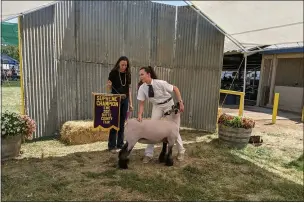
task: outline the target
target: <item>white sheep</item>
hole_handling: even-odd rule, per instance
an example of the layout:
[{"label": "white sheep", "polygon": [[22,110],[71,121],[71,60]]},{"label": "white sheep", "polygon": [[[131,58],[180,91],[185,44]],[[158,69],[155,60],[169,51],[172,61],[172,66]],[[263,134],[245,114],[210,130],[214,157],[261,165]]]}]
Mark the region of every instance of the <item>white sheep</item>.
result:
[{"label": "white sheep", "polygon": [[[163,142],[163,146],[159,158],[160,163],[164,162],[168,166],[173,166],[172,149],[177,139],[179,131],[180,116],[179,109],[179,102],[177,105],[173,105],[171,110],[165,113],[165,116],[172,114],[172,120],[144,120],[140,122],[134,119],[128,120],[126,124],[124,133],[126,142],[122,148],[119,152],[118,158],[119,158],[118,164],[119,168],[123,169],[127,169],[129,161],[128,157],[137,142],[145,144],[155,144]],[[168,152],[166,155],[167,148],[168,144]]]}]

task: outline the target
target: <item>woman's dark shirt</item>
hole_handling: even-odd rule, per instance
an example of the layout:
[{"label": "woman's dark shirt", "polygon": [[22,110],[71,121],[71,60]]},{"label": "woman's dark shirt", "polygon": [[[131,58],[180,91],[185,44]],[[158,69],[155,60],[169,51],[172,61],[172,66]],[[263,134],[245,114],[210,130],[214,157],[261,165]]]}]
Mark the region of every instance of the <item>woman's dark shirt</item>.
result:
[{"label": "woman's dark shirt", "polygon": [[[129,95],[129,88],[131,83],[131,79],[130,75],[128,76],[126,72],[124,73],[122,73],[117,70],[112,70],[109,74],[109,78],[108,78],[112,83],[112,93],[117,94],[126,94],[127,98]],[[120,73],[120,78],[119,76]],[[121,81],[120,79],[121,77]],[[127,79],[127,83],[126,81]],[[126,86],[123,86],[124,85]]]}]

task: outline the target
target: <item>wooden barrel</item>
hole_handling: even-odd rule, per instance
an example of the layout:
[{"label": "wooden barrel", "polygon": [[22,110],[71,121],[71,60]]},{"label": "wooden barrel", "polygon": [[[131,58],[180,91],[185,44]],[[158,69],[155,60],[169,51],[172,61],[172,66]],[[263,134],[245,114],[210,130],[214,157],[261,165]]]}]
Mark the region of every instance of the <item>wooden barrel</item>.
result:
[{"label": "wooden barrel", "polygon": [[219,132],[218,130],[219,138],[220,142],[228,145],[233,147],[240,148],[238,149],[246,147],[249,141],[252,131],[252,129],[238,128],[234,128],[219,124]]},{"label": "wooden barrel", "polygon": [[1,143],[1,158],[2,160],[6,160],[14,158],[18,156],[20,152],[21,146],[21,144],[22,136],[18,135],[20,136],[9,136],[5,138],[2,138]]}]

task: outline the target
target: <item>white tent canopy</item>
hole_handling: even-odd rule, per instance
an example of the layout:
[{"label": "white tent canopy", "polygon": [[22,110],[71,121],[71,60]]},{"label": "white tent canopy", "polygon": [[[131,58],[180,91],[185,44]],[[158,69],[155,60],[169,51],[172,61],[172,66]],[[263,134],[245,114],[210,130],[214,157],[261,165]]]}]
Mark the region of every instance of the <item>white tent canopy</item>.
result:
[{"label": "white tent canopy", "polygon": [[12,1],[6,0],[1,2],[2,6],[1,11],[1,22],[5,21],[10,20],[19,16],[33,11],[38,10],[44,7],[46,7],[57,2],[58,1]]},{"label": "white tent canopy", "polygon": [[[266,45],[270,45],[274,46],[282,44],[295,43],[303,42],[303,1],[184,1],[205,18],[226,36],[225,42],[224,51],[241,50],[244,54],[245,61],[244,64],[244,78],[243,91],[245,94],[246,86],[246,76],[247,56],[250,51],[250,48],[257,47],[261,47]],[[241,102],[244,104],[244,98]]]},{"label": "white tent canopy", "polygon": [[[226,35],[224,52],[228,51],[241,49],[245,51],[253,47],[268,45],[273,45],[303,42],[303,1],[185,1],[199,13],[210,19],[210,21]],[[1,21],[6,21],[16,17],[43,8],[59,1],[12,1],[6,0],[2,2]]]},{"label": "white tent canopy", "polygon": [[226,37],[232,40],[226,40],[225,47],[226,51],[239,49],[234,46],[231,41],[233,41],[246,52],[250,48],[258,46],[283,44],[303,42],[303,1],[189,1],[194,9],[206,17],[225,33]]}]

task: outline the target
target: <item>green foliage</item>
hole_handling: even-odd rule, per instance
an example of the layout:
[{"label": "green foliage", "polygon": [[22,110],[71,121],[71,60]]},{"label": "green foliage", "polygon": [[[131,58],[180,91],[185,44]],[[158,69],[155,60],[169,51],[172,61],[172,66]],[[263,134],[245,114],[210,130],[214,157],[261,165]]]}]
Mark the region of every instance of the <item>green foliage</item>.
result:
[{"label": "green foliage", "polygon": [[255,126],[255,121],[252,119],[238,116],[234,116],[230,115],[224,113],[224,114],[221,115],[218,120],[218,124],[222,124],[226,126],[228,126],[234,128],[243,128],[247,129],[254,128]]},{"label": "green foliage", "polygon": [[9,56],[19,61],[19,50],[18,46],[9,45],[7,46],[3,46],[2,44],[1,49],[1,53],[7,54]]}]

